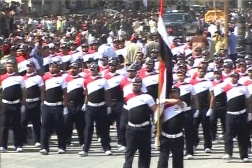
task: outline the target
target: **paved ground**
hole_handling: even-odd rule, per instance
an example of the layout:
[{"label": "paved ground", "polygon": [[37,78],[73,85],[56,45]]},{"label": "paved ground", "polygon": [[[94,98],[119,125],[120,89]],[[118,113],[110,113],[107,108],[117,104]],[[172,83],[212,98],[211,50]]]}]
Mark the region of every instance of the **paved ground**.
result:
[{"label": "paved ground", "polygon": [[[77,153],[82,149],[78,145],[76,139],[76,134],[74,134],[73,141],[74,145],[68,148],[67,154],[60,155],[56,154],[57,149],[56,144],[56,140],[54,136],[52,137],[51,148],[51,153],[47,156],[43,156],[38,153],[39,148],[35,148],[31,145],[25,146],[24,149],[24,153],[15,153],[13,148],[14,147],[10,146],[8,153],[1,154],[0,167],[3,168],[42,168],[40,167],[53,168],[59,167],[62,168],[77,168],[81,167],[90,168],[122,168],[124,161],[124,154],[116,152],[116,147],[117,147],[114,130],[112,130],[112,150],[115,154],[112,156],[105,156],[101,148],[100,143],[98,143],[94,137],[92,145],[91,150],[88,157],[79,157]],[[252,162],[248,163],[242,163],[240,159],[237,147],[237,143],[235,141],[234,159],[227,162],[221,159],[223,155],[224,148],[222,140],[220,142],[213,145],[213,154],[208,154],[204,153],[202,145],[199,146],[194,160],[185,160],[185,168],[252,168]],[[158,152],[154,148],[152,152],[151,164],[151,168],[157,167],[158,157]],[[135,157],[134,164],[133,168],[137,168],[137,157]],[[250,154],[250,158],[252,161],[252,154]],[[172,160],[169,161],[172,162]],[[168,164],[171,165],[171,163]]]}]

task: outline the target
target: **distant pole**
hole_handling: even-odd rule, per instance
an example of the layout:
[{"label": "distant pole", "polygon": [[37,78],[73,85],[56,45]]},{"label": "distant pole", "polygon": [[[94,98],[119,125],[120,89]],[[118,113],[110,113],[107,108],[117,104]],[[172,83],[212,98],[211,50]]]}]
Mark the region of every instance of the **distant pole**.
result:
[{"label": "distant pole", "polygon": [[244,7],[244,5],[243,0],[237,0],[237,3],[238,7],[237,5],[238,9],[243,9]]},{"label": "distant pole", "polygon": [[224,31],[225,44],[225,48],[228,48],[228,38],[229,34],[228,36],[229,28],[229,6],[228,8],[229,4],[229,0],[224,0],[224,10],[225,16],[224,25],[224,29],[225,33]]},{"label": "distant pole", "polygon": [[237,50],[239,54],[240,57],[242,57],[242,53],[245,51],[244,46],[245,35],[246,27],[246,22],[244,14],[244,1],[242,0],[237,0],[238,2],[238,7],[239,11],[237,27]]},{"label": "distant pole", "polygon": [[28,0],[27,5],[28,3],[28,6],[29,14],[33,12],[32,9],[32,0]]},{"label": "distant pole", "polygon": [[44,7],[45,3],[44,0],[41,0],[41,5],[42,3],[41,8],[41,13],[43,17],[44,14]]}]

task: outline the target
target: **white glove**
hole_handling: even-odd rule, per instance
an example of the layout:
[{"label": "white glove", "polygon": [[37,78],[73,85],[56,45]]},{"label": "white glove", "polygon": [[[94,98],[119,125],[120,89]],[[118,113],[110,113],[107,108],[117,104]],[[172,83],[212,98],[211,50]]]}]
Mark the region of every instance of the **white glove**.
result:
[{"label": "white glove", "polygon": [[196,110],[193,117],[196,118],[199,116],[199,110]]},{"label": "white glove", "polygon": [[252,113],[248,113],[248,122],[252,120]]},{"label": "white glove", "polygon": [[21,107],[21,113],[24,113],[25,111],[25,106],[23,104]]},{"label": "white glove", "polygon": [[67,107],[64,107],[63,110],[63,115],[67,115],[68,114],[68,110]]},{"label": "white glove", "polygon": [[82,109],[82,111],[86,111],[86,104],[83,104]]},{"label": "white glove", "polygon": [[156,99],[156,104],[161,104],[165,103],[166,99]]},{"label": "white glove", "polygon": [[112,110],[111,107],[107,107],[107,115],[111,114]]},{"label": "white glove", "polygon": [[211,109],[209,109],[206,114],[207,117],[211,116],[213,112],[213,110]]}]

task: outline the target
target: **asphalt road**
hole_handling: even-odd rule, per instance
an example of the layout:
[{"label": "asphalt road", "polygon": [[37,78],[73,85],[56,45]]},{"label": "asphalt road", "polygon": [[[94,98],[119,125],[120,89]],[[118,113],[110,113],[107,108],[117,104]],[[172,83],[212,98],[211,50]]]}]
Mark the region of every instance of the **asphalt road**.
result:
[{"label": "asphalt road", "polygon": [[[94,136],[90,152],[88,157],[79,157],[77,152],[81,151],[81,147],[78,145],[76,133],[74,133],[73,140],[73,146],[67,148],[67,153],[60,155],[56,153],[57,149],[55,136],[52,137],[51,142],[50,149],[51,151],[49,155],[43,156],[38,153],[39,149],[34,147],[32,145],[28,145],[24,147],[24,153],[15,153],[13,146],[10,145],[8,153],[1,154],[0,168],[40,168],[44,167],[49,168],[54,168],[58,167],[63,168],[78,168],[82,167],[87,168],[122,168],[124,161],[124,153],[116,151],[117,146],[115,134],[115,130],[111,130],[112,148],[113,156],[105,156],[102,150],[100,143],[97,142],[95,135]],[[244,163],[239,159],[239,155],[237,146],[237,142],[234,143],[234,158],[229,161],[222,160],[222,156],[224,155],[224,144],[222,140],[218,142],[213,145],[212,154],[207,154],[203,151],[202,140],[197,149],[195,157],[193,160],[185,160],[185,168],[252,168],[252,163]],[[159,152],[152,148],[151,168],[157,167]],[[135,158],[133,167],[137,168],[137,157],[138,153]],[[172,163],[172,158],[169,162],[170,168]],[[252,162],[252,159],[252,154],[250,154],[250,158]],[[200,131],[200,135],[202,138],[202,131]]]}]

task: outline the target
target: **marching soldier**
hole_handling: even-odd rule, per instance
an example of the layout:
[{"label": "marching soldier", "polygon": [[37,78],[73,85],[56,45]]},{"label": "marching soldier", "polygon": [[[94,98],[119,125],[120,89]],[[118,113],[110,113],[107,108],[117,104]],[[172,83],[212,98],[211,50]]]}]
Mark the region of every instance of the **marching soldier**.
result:
[{"label": "marching soldier", "polygon": [[125,150],[122,143],[122,136],[120,130],[120,120],[124,102],[123,95],[123,93],[120,87],[120,84],[124,77],[116,72],[117,70],[117,59],[112,57],[112,58],[109,59],[108,65],[109,71],[104,77],[106,79],[110,89],[108,91],[110,92],[111,102],[111,114],[109,114],[111,118],[111,122],[112,124],[115,120],[116,122],[117,131],[118,143],[118,150],[121,151]]},{"label": "marching soldier", "polygon": [[84,128],[85,126],[84,113],[82,109],[84,102],[84,97],[85,99],[83,87],[84,79],[84,78],[79,75],[80,70],[79,66],[80,67],[78,62],[74,62],[70,64],[71,71],[70,72],[66,78],[67,90],[67,95],[68,99],[67,106],[68,111],[66,115],[66,142],[69,146],[71,144],[71,140],[73,128],[73,124],[75,123],[76,128],[78,135],[79,140],[79,144],[82,145],[84,144]]},{"label": "marching soldier", "polygon": [[155,70],[155,63],[153,59],[147,59],[145,63],[146,65],[145,69],[142,69],[142,71],[140,71],[139,76],[143,81],[147,90],[147,93],[151,95],[152,96],[154,100],[156,100],[158,96],[158,74]]},{"label": "marching soldier", "polygon": [[193,99],[197,110],[199,109],[198,105],[198,101],[196,96],[195,95],[195,88],[189,83],[185,82],[186,75],[186,71],[183,69],[178,69],[177,74],[178,82],[173,85],[178,88],[179,88],[180,92],[180,100],[185,102],[187,106],[186,106],[184,114],[184,123],[186,146],[186,158],[188,159],[192,159],[194,154],[193,147],[194,143],[193,145],[194,132],[192,130],[194,129],[193,122],[194,121],[193,118],[192,101]]},{"label": "marching soldier", "polygon": [[27,126],[30,121],[32,122],[34,131],[35,141],[35,147],[40,147],[40,134],[41,126],[41,103],[40,99],[41,95],[41,92],[44,88],[44,84],[43,80],[41,76],[37,75],[34,62],[30,61],[26,66],[27,66],[26,72],[27,72],[24,78],[27,94],[26,100],[25,109],[22,113],[22,121],[21,119],[23,138],[23,143],[27,143]]},{"label": "marching soldier", "polygon": [[[63,112],[63,107],[66,107],[67,101],[67,97],[66,82],[60,71],[60,69],[61,63],[59,62],[53,61],[55,62],[50,63],[49,70],[49,72],[44,75],[43,78],[45,86],[45,88],[42,92],[41,96],[42,106],[42,110],[41,114],[42,118],[41,141],[42,148],[39,152],[43,155],[48,155],[49,151],[49,142],[50,136],[55,128],[58,140],[58,154],[62,154],[65,153],[65,149],[66,149],[64,126],[65,126]],[[66,111],[66,108],[64,108],[64,111]]]},{"label": "marching soldier", "polygon": [[[132,92],[131,86],[132,88],[132,82],[137,75],[137,65],[133,63],[127,69],[127,77],[125,77],[122,81],[121,80],[120,87],[123,92],[124,102],[123,109],[121,114],[120,125],[120,130],[122,137],[122,146],[120,150],[125,150],[126,148],[126,128],[128,121],[128,110],[126,102],[126,98],[133,93]],[[143,83],[142,86],[141,90],[144,94],[145,93],[147,92],[146,88]]]},{"label": "marching soldier", "polygon": [[99,67],[99,72],[100,72],[103,77],[105,73],[108,69],[109,68],[108,63],[108,56],[104,55],[100,58],[101,65]]},{"label": "marching soldier", "polygon": [[217,123],[218,119],[220,119],[222,128],[222,135],[219,137],[222,138],[224,134],[225,132],[225,123],[226,105],[226,95],[223,89],[222,88],[222,84],[223,86],[224,82],[222,79],[222,71],[219,69],[215,69],[214,72],[215,79],[213,81],[210,90],[211,99],[210,100],[210,108],[208,109],[212,110],[212,116],[211,114],[210,119],[212,134],[212,140],[214,140],[216,139],[217,129]]},{"label": "marching soldier", "polygon": [[[249,97],[250,103],[250,108],[247,109],[252,109],[251,104],[252,106],[251,102],[252,96],[252,67],[251,67],[249,68],[248,69],[248,77],[246,81],[245,80],[244,84],[247,88],[250,95],[250,99]],[[248,143],[249,151],[250,152],[252,153],[251,145],[250,136],[252,133],[252,111],[248,110],[248,120],[249,128],[248,133],[249,133],[248,137],[249,145]]]},{"label": "marching soldier", "polygon": [[151,153],[151,129],[150,114],[155,112],[156,108],[156,105],[153,98],[149,95],[141,92],[142,82],[141,78],[134,78],[132,81],[132,88],[133,94],[128,95],[126,98],[126,102],[128,109],[128,123],[126,133],[126,145],[127,149],[125,155],[125,159],[124,168],[131,168],[133,161],[135,152],[139,149],[139,159],[138,166],[146,168],[150,167]]},{"label": "marching soldier", "polygon": [[101,140],[102,147],[106,155],[111,155],[112,153],[111,151],[111,147],[109,143],[109,121],[107,113],[111,113],[111,109],[110,96],[109,91],[108,93],[109,86],[106,80],[99,75],[99,67],[96,63],[92,63],[90,66],[90,71],[91,75],[86,78],[84,82],[84,88],[87,98],[86,100],[87,104],[85,115],[85,120],[86,124],[85,129],[84,144],[83,151],[79,152],[80,157],[81,156],[87,156],[89,151],[92,139],[94,127],[94,122],[96,122],[97,128],[100,132],[99,133]]},{"label": "marching soldier", "polygon": [[17,54],[16,58],[18,70],[18,73],[22,76],[24,76],[26,73],[26,64],[30,62],[31,61],[33,61],[35,65],[36,70],[38,74],[41,74],[41,67],[40,67],[38,62],[34,57],[30,57],[27,53],[28,47],[27,45],[21,45],[17,50]]},{"label": "marching soldier", "polygon": [[196,133],[197,135],[195,138],[196,138],[195,143],[194,145],[197,146],[199,142],[198,138],[198,130],[200,123],[202,123],[204,139],[204,148],[206,153],[211,153],[212,144],[210,130],[210,120],[209,118],[213,110],[209,109],[209,101],[210,103],[209,96],[209,91],[211,84],[211,82],[210,81],[205,79],[206,70],[200,66],[198,67],[197,78],[196,76],[194,80],[193,78],[190,82],[194,88],[196,97],[197,97],[199,104],[199,111],[196,110],[195,115],[194,113]]},{"label": "marching soldier", "polygon": [[162,130],[160,140],[160,154],[158,164],[158,168],[168,168],[168,164],[169,154],[172,153],[173,163],[174,164],[172,164],[174,168],[183,168],[183,154],[184,144],[183,129],[184,125],[182,121],[184,117],[183,113],[186,107],[186,103],[180,100],[180,89],[176,87],[172,87],[174,88],[170,91],[169,98],[164,100],[160,100],[160,103],[165,103],[165,105],[163,113]]},{"label": "marching soldier", "polygon": [[246,87],[239,84],[238,82],[239,78],[239,74],[235,71],[231,76],[231,81],[224,85],[223,88],[226,94],[227,98],[227,107],[226,120],[225,141],[225,150],[226,154],[223,157],[223,159],[231,159],[233,152],[233,138],[236,134],[238,138],[240,157],[243,162],[249,162],[248,155],[248,141],[247,137],[248,123],[248,114],[246,108],[252,106],[247,106],[246,102],[251,103],[248,98],[250,97],[249,93]]},{"label": "marching soldier", "polygon": [[23,152],[22,145],[22,139],[21,118],[21,105],[26,103],[24,103],[24,102],[26,98],[26,94],[25,83],[23,77],[18,75],[15,71],[16,69],[16,63],[14,60],[10,59],[11,60],[6,61],[6,69],[7,73],[3,75],[0,76],[0,84],[2,87],[2,100],[3,106],[2,104],[3,122],[3,126],[2,143],[1,152],[7,152],[8,142],[8,137],[9,129],[10,125],[12,125],[14,136],[14,146],[16,147],[16,151],[19,152]]}]

